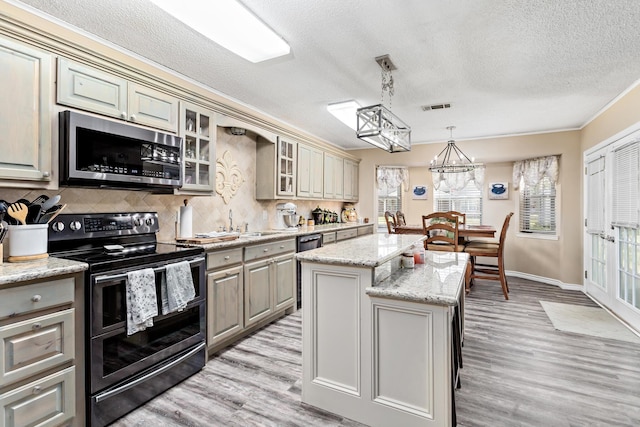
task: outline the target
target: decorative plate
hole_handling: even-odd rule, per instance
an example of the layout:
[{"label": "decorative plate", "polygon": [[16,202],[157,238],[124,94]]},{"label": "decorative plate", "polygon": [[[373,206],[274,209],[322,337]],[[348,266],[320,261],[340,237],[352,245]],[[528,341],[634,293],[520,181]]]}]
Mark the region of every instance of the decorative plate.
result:
[{"label": "decorative plate", "polygon": [[425,194],[426,192],[426,187],[422,186],[417,186],[413,189],[413,193],[417,196],[420,196]]},{"label": "decorative plate", "polygon": [[506,190],[504,187],[504,185],[500,183],[497,183],[492,185],[491,192],[495,194],[503,194]]}]

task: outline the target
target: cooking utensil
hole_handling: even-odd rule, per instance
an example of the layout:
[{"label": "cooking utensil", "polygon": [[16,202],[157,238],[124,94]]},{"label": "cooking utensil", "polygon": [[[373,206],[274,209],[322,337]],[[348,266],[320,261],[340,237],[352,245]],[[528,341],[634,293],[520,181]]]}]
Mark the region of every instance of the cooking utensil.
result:
[{"label": "cooking utensil", "polygon": [[42,211],[40,212],[44,213],[56,205],[57,205],[60,200],[61,196],[60,195],[56,195],[49,198],[46,201],[42,203]]},{"label": "cooking utensil", "polygon": [[28,209],[26,205],[20,202],[16,202],[11,204],[8,209],[8,214],[13,218],[24,225],[26,225],[26,218],[28,213]]},{"label": "cooking utensil", "polygon": [[31,204],[27,207],[28,209],[28,213],[26,217],[26,222],[29,224],[34,224],[38,223],[38,220],[40,216],[42,207],[41,204]]},{"label": "cooking utensil", "polygon": [[8,232],[8,223],[5,221],[0,221],[0,243],[1,245]]},{"label": "cooking utensil", "polygon": [[32,205],[41,205],[46,201],[50,198],[49,197],[45,195],[40,195],[30,203],[30,207]]},{"label": "cooking utensil", "polygon": [[52,208],[44,214],[40,216],[39,223],[42,224],[49,223],[59,214],[66,208],[67,204],[63,204],[65,205],[57,205]]}]

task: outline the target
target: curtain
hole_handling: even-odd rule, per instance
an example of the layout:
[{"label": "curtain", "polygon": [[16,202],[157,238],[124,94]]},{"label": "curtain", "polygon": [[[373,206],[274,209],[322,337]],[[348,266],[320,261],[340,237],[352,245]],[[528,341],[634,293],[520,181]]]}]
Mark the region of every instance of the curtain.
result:
[{"label": "curtain", "polygon": [[407,167],[389,167],[379,166],[377,169],[377,180],[378,188],[384,191],[396,188],[402,184],[405,191],[408,191],[409,177],[409,171]]},{"label": "curtain", "polygon": [[513,171],[513,189],[518,191],[520,183],[522,177],[525,183],[530,186],[536,186],[545,176],[549,178],[552,184],[555,185],[558,179],[559,167],[559,156],[549,156],[514,162]]},{"label": "curtain", "polygon": [[459,191],[465,188],[470,181],[473,181],[478,190],[482,190],[484,179],[485,166],[479,166],[467,172],[442,173],[432,172],[433,185],[435,189],[444,192]]}]

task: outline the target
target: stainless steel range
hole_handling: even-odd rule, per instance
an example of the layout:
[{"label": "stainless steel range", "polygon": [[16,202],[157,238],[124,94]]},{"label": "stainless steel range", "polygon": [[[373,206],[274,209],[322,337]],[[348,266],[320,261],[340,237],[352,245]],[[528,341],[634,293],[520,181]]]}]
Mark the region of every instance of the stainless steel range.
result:
[{"label": "stainless steel range", "polygon": [[[206,357],[205,334],[205,265],[203,249],[156,242],[156,234],[159,230],[157,213],[140,213],[70,214],[60,214],[49,227],[49,253],[53,256],[85,262],[90,264],[85,276],[85,346],[87,405],[87,425],[94,427],[108,424],[198,371],[204,366]],[[127,328],[127,284],[129,275],[148,268],[153,269],[146,278],[155,277],[156,301],[159,315],[152,318],[154,325],[128,336]],[[183,269],[190,270],[196,296],[183,309],[163,315],[161,294],[166,291],[165,270],[182,261],[188,262],[188,267],[183,263]]]}]

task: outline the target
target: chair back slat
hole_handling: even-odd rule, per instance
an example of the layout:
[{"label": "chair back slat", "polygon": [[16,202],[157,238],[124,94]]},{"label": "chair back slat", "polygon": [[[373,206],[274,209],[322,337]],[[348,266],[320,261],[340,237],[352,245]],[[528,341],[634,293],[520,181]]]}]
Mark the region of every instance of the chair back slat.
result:
[{"label": "chair back slat", "polygon": [[452,214],[445,212],[435,212],[431,214],[422,216],[423,233],[427,236],[425,243],[425,248],[428,248],[428,244],[434,244],[451,245],[453,251],[458,252],[459,236],[459,218]]},{"label": "chair back slat", "polygon": [[459,223],[460,224],[466,224],[466,214],[461,212],[455,211],[448,211],[447,214],[451,214],[456,216],[460,219],[458,221]]},{"label": "chair back slat", "polygon": [[406,221],[404,213],[400,212],[402,211],[397,211],[396,214],[396,221],[397,225],[401,226],[405,226],[406,225]]},{"label": "chair back slat", "polygon": [[389,235],[390,234],[395,233],[396,221],[394,216],[391,212],[387,211],[384,214],[387,227]]},{"label": "chair back slat", "polygon": [[513,212],[509,212],[511,213],[507,214],[503,224],[499,239],[499,246],[500,256],[502,256],[504,252],[504,246],[506,238],[507,230],[508,230],[511,218],[514,214]]}]

